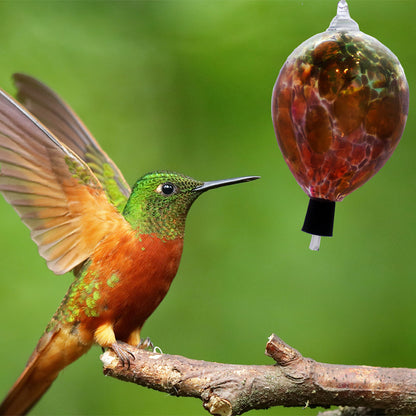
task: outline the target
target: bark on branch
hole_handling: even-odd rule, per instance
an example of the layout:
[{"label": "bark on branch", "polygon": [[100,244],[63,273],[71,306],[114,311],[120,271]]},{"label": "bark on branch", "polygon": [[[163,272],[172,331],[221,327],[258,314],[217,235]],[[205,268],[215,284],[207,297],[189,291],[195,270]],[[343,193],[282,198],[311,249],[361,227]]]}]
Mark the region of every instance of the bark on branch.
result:
[{"label": "bark on branch", "polygon": [[121,363],[115,354],[110,350],[100,356],[104,366],[104,374],[174,395],[201,398],[203,405],[212,415],[238,415],[253,409],[262,409],[274,406],[328,407],[334,405],[360,408],[360,414],[368,414],[373,411],[383,414],[416,414],[416,369],[338,365],[319,363],[309,358],[305,358],[296,350],[285,343],[275,335],[271,335],[266,347],[266,354],[276,361],[276,365],[236,365],[194,360],[179,356],[146,351],[125,345],[134,358],[129,368]]}]

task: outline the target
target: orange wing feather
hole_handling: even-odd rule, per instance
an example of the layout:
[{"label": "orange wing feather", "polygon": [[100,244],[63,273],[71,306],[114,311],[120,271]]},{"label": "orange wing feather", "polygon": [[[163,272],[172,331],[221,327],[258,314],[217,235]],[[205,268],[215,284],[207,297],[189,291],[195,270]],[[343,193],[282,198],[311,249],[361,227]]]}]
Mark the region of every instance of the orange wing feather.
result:
[{"label": "orange wing feather", "polygon": [[[116,205],[124,205],[130,194],[130,188],[119,169],[103,150],[84,124],[70,107],[50,88],[35,78],[24,74],[16,73],[13,78],[18,89],[17,94],[19,101],[58,138],[63,143],[77,154],[90,168],[104,187],[111,201]],[[109,179],[114,181],[114,187],[110,186]]]},{"label": "orange wing feather", "polygon": [[71,150],[62,143],[42,124],[23,107],[7,94],[0,89],[0,190],[6,199],[14,208],[31,231],[32,238],[38,246],[40,255],[46,259],[49,268],[58,275],[69,271],[89,257],[98,243],[111,231],[126,226],[126,222],[116,209],[108,200],[101,184],[88,166]]}]

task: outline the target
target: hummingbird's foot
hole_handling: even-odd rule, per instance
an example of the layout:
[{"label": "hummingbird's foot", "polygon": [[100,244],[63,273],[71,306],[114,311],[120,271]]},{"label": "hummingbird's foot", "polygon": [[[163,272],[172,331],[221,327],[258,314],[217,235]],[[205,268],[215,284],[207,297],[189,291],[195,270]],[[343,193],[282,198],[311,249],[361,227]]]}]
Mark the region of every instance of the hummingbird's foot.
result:
[{"label": "hummingbird's foot", "polygon": [[154,345],[148,336],[146,339],[140,341],[139,345],[136,347],[138,348],[146,350],[151,351],[154,353],[156,353],[163,354],[163,353],[160,347]]},{"label": "hummingbird's foot", "polygon": [[116,342],[109,347],[114,351],[114,352],[120,360],[123,366],[127,365],[127,370],[128,368],[129,370],[132,359],[134,362],[135,358],[134,354],[127,350],[127,349],[124,345],[124,343]]},{"label": "hummingbird's foot", "polygon": [[138,346],[136,346],[140,349],[148,350],[151,351],[154,349],[154,345],[150,339],[149,337],[148,337],[143,340],[140,340],[140,342]]}]

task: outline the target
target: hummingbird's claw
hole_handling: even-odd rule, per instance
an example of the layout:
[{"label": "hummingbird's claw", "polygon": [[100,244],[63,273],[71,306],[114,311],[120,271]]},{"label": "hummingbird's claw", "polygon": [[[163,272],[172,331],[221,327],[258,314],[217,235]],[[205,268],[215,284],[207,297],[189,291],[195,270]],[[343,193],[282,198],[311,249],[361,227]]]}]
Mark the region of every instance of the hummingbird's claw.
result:
[{"label": "hummingbird's claw", "polygon": [[134,354],[129,351],[124,345],[124,343],[116,342],[112,344],[110,348],[111,348],[120,360],[123,366],[127,365],[127,369],[131,368],[130,367],[131,361],[131,357],[134,362],[135,358]]},{"label": "hummingbird's claw", "polygon": [[149,337],[148,337],[143,340],[140,340],[140,342],[138,346],[138,348],[147,350],[151,351],[154,349],[154,345],[150,339]]},{"label": "hummingbird's claw", "polygon": [[146,339],[140,341],[138,348],[147,350],[152,352],[155,353],[163,354],[163,353],[160,347],[154,345],[148,336]]}]

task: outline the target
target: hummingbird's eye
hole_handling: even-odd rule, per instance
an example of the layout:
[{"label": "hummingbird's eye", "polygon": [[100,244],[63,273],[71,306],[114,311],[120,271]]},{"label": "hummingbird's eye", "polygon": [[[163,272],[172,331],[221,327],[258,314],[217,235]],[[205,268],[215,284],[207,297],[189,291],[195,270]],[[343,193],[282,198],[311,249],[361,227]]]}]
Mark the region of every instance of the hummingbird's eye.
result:
[{"label": "hummingbird's eye", "polygon": [[165,182],[167,183],[160,184],[157,188],[156,191],[160,194],[165,195],[169,195],[173,194],[177,192],[177,190],[176,186],[169,182]]}]

